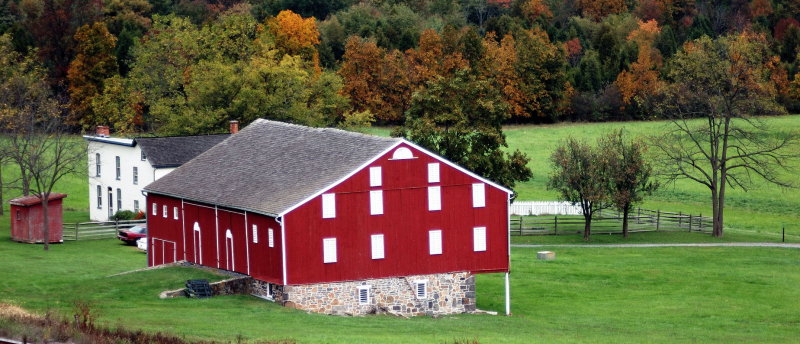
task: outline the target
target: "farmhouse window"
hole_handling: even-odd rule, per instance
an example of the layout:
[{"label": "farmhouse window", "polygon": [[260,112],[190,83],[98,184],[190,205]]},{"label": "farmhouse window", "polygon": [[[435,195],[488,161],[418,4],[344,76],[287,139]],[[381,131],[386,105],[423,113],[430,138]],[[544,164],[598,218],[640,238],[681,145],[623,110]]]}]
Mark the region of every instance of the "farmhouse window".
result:
[{"label": "farmhouse window", "polygon": [[442,209],[441,200],[441,186],[429,186],[428,189],[428,211],[438,211]]},{"label": "farmhouse window", "polygon": [[96,175],[98,177],[102,176],[101,175],[101,161],[100,154],[96,152],[95,157]]},{"label": "farmhouse window", "polygon": [[162,208],[162,214],[163,218],[167,218],[168,216],[168,207],[167,205],[163,205]]},{"label": "farmhouse window", "polygon": [[141,159],[141,161],[146,161],[147,157],[146,158],[146,153],[142,150],[140,155]]},{"label": "farmhouse window", "polygon": [[375,234],[371,236],[371,251],[372,259],[385,259],[384,246],[384,234]]},{"label": "farmhouse window", "polygon": [[117,156],[115,157],[116,169],[116,180],[120,180],[121,178],[121,160],[119,156]]},{"label": "farmhouse window", "polygon": [[134,212],[137,212],[138,213],[140,208],[139,207],[139,202],[138,200],[134,200],[133,202],[134,206]]},{"label": "farmhouse window", "polygon": [[370,215],[379,215],[383,214],[383,195],[382,190],[374,190],[370,192]]},{"label": "farmhouse window", "polygon": [[98,209],[102,209],[102,200],[103,198],[102,189],[101,185],[97,185],[97,189],[96,187],[97,193],[97,207]]},{"label": "farmhouse window", "polygon": [[122,209],[122,192],[120,188],[118,188],[116,189],[117,199],[117,211],[121,211]]},{"label": "farmhouse window", "polygon": [[481,183],[472,184],[472,189],[473,207],[477,208],[481,207],[485,207],[485,184]]},{"label": "farmhouse window", "polygon": [[322,218],[334,218],[336,217],[335,194],[322,194]]},{"label": "farmhouse window", "polygon": [[367,285],[363,286],[358,286],[358,303],[361,305],[365,305],[370,304],[370,292],[371,286]]},{"label": "farmhouse window", "polygon": [[179,212],[178,207],[173,207],[173,218],[176,220],[180,219],[179,218]]},{"label": "farmhouse window", "polygon": [[473,230],[473,248],[475,252],[481,252],[486,251],[486,227],[474,227]]},{"label": "farmhouse window", "polygon": [[255,224],[253,224],[252,227],[252,239],[254,244],[257,244],[258,242],[258,226]]},{"label": "farmhouse window", "polygon": [[324,238],[323,241],[323,263],[333,263],[337,262],[337,255],[336,238]]},{"label": "farmhouse window", "polygon": [[429,255],[442,255],[442,230],[429,230]]},{"label": "farmhouse window", "polygon": [[268,247],[270,247],[270,248],[274,247],[274,230],[271,228],[269,228],[268,231]]},{"label": "farmhouse window", "polygon": [[427,297],[427,287],[428,281],[426,280],[418,280],[414,282],[414,287],[417,300],[418,299],[426,299]]},{"label": "farmhouse window", "polygon": [[431,183],[436,183],[440,182],[440,168],[439,163],[429,163],[428,166],[428,182]]},{"label": "farmhouse window", "polygon": [[370,186],[373,187],[381,186],[382,184],[382,171],[381,167],[372,167],[369,169],[370,173]]},{"label": "farmhouse window", "polygon": [[133,166],[135,167],[133,167],[133,173],[132,171],[133,177],[133,183],[134,185],[138,185],[138,167]]}]

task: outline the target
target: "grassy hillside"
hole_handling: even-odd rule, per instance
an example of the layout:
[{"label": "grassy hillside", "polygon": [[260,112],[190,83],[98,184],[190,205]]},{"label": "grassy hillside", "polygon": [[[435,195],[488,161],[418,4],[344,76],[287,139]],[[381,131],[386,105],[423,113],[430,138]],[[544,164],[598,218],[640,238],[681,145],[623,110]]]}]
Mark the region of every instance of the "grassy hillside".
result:
[{"label": "grassy hillside", "polygon": [[[51,309],[71,318],[76,301],[88,302],[100,325],[167,332],[191,339],[234,341],[239,334],[249,342],[258,340],[294,339],[301,343],[450,343],[456,340],[477,340],[482,343],[632,343],[655,342],[670,343],[795,342],[798,332],[800,297],[800,269],[796,268],[800,250],[752,248],[559,248],[557,261],[536,261],[534,249],[512,249],[512,317],[484,315],[461,315],[438,318],[420,317],[409,319],[388,316],[344,317],[313,314],[286,308],[249,296],[227,296],[201,300],[181,298],[164,300],[157,298],[160,291],[181,288],[186,279],[205,278],[216,280],[222,278],[203,271],[185,268],[171,268],[113,276],[118,273],[144,267],[146,255],[115,240],[83,241],[53,245],[50,252],[42,252],[41,246],[10,242],[8,235],[8,216],[0,217],[0,250],[3,256],[0,272],[0,302],[14,304],[41,313]],[[501,274],[478,275],[477,297],[479,309],[503,311],[503,278]]]}]

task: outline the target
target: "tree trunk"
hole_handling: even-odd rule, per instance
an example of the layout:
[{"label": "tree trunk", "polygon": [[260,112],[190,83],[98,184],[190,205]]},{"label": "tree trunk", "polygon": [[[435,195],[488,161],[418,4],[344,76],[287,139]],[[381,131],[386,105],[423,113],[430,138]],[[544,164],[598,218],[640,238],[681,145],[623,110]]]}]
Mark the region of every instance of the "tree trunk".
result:
[{"label": "tree trunk", "polygon": [[0,166],[0,216],[4,215],[4,205],[5,207],[3,195],[4,185],[3,181],[2,172],[3,165],[1,163]]},{"label": "tree trunk", "polygon": [[44,246],[44,250],[47,251],[49,250],[49,215],[48,209],[49,193],[45,193],[41,195],[43,196],[42,200],[43,222],[44,220],[43,226]]},{"label": "tree trunk", "polygon": [[585,221],[585,225],[584,229],[583,238],[586,241],[590,241],[591,231],[591,224],[592,216],[590,212],[588,212],[588,215],[584,214]]},{"label": "tree trunk", "polygon": [[628,238],[628,218],[630,209],[630,205],[626,204],[623,208],[623,227],[622,225],[623,238]]}]

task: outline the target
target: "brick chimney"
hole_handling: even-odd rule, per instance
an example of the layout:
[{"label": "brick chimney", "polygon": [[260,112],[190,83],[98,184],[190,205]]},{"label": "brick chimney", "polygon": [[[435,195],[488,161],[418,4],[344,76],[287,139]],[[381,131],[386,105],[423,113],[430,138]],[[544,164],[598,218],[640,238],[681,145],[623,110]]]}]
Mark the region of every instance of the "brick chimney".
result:
[{"label": "brick chimney", "polygon": [[108,126],[97,126],[96,129],[96,136],[103,137],[110,137],[110,130]]},{"label": "brick chimney", "polygon": [[234,134],[238,133],[239,129],[239,122],[236,120],[231,120],[230,123],[230,134]]}]

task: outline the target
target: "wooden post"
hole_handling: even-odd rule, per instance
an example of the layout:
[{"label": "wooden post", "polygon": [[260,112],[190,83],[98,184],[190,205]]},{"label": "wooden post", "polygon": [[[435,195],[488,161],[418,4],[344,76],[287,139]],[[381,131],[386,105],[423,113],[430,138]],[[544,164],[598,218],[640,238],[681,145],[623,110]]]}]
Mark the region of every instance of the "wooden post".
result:
[{"label": "wooden post", "polygon": [[679,222],[679,227],[678,225],[679,229],[682,225],[682,212],[679,212],[679,217],[678,215]]},{"label": "wooden post", "polygon": [[689,232],[693,231],[692,230],[692,216],[693,215],[689,214]]},{"label": "wooden post", "polygon": [[522,236],[523,234],[523,218],[521,215],[519,218],[519,235]]},{"label": "wooden post", "polygon": [[511,315],[510,296],[509,272],[505,272],[505,310],[506,316],[510,316]]},{"label": "wooden post", "polygon": [[782,242],[785,242],[785,226],[783,226],[782,229]]},{"label": "wooden post", "polygon": [[656,227],[656,231],[659,231],[660,225],[660,210],[657,211]]},{"label": "wooden post", "polygon": [[79,225],[79,223],[75,223],[75,233],[74,238],[75,236],[75,241],[78,241]]},{"label": "wooden post", "polygon": [[704,227],[703,226],[703,220],[702,213],[700,213],[699,224],[700,224],[699,229],[700,232],[702,232]]},{"label": "wooden post", "polygon": [[558,228],[557,216],[555,216],[554,219],[554,235],[557,235],[557,226]]}]

